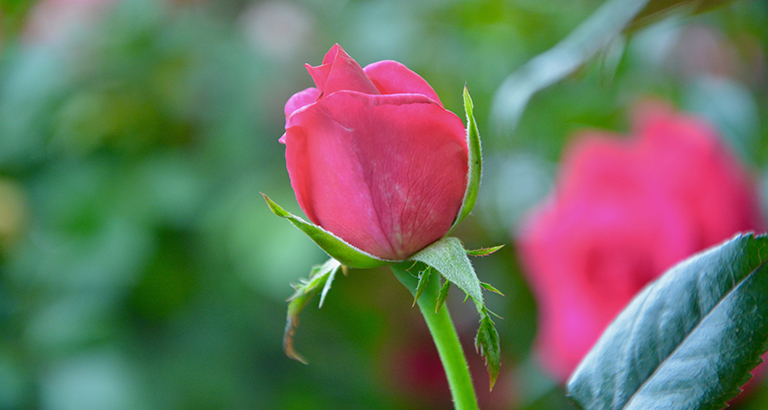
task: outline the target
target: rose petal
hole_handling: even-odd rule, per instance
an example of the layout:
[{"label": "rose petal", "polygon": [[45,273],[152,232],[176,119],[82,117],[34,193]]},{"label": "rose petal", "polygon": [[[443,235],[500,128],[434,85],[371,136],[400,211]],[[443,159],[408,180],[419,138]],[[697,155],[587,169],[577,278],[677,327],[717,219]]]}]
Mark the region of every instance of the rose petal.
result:
[{"label": "rose petal", "polygon": [[333,63],[339,51],[346,53],[341,46],[337,43],[331,47],[331,48],[324,56],[322,63],[324,65]]},{"label": "rose petal", "polygon": [[329,75],[325,85],[324,96],[339,91],[356,91],[368,94],[380,94],[375,86],[367,76],[360,65],[343,50],[340,46],[336,45],[338,47],[336,55],[333,61]]},{"label": "rose petal", "polygon": [[381,94],[414,93],[424,95],[433,100],[442,106],[441,101],[431,86],[420,76],[399,62],[389,60],[385,60],[370,64],[363,69],[366,74],[371,80]]},{"label": "rose petal", "polygon": [[[651,113],[647,112],[639,131],[642,154],[649,160],[653,157],[654,167],[648,170],[657,181],[689,211],[685,214],[694,223],[701,227],[699,232],[701,248],[713,245],[737,231],[746,231],[763,227],[754,182],[720,140],[712,127],[702,120],[690,116],[674,115],[672,111],[659,109]],[[692,184],[691,180],[707,180],[707,184]],[[743,212],[731,212],[738,208]]]},{"label": "rose petal", "polygon": [[316,88],[311,87],[296,93],[287,101],[284,109],[286,120],[286,128],[289,124],[289,117],[297,110],[316,101],[320,94],[320,91]]},{"label": "rose petal", "polygon": [[643,180],[635,175],[628,178],[628,174],[637,171],[638,156],[632,149],[632,141],[623,139],[611,133],[590,131],[582,133],[574,138],[575,143],[568,148],[562,162],[562,168],[569,172],[563,172],[557,185],[559,200],[565,202],[577,198],[596,196],[595,201],[599,201],[599,196],[605,193],[611,193],[615,190],[632,193],[637,187],[631,185],[631,181]]},{"label": "rose petal", "polygon": [[367,76],[359,64],[346,53],[341,46],[335,44],[324,57],[322,65],[315,67],[306,65],[307,69],[313,80],[323,96],[326,96],[338,91],[355,91],[370,94],[379,94],[378,90]]},{"label": "rose petal", "polygon": [[443,236],[447,232],[461,205],[465,189],[468,164],[464,126],[458,117],[422,95],[372,96],[360,93],[337,92],[294,114],[286,134],[286,158],[293,187],[302,208],[311,220],[363,250],[385,259],[402,260]]},{"label": "rose petal", "polygon": [[692,229],[676,207],[660,206],[657,196],[643,190],[642,184],[633,184],[640,189],[632,195],[629,203],[625,193],[617,192],[612,198],[608,192],[599,200],[586,196],[568,203],[552,203],[529,219],[518,243],[523,263],[541,307],[539,344],[548,368],[561,380],[565,379],[594,344],[606,326],[636,292],[666,269],[695,250],[695,244],[690,235]]},{"label": "rose petal", "polygon": [[598,338],[603,329],[633,296],[648,282],[677,262],[740,231],[762,228],[754,186],[743,169],[717,138],[713,129],[698,119],[680,115],[665,106],[647,104],[638,108],[640,122],[634,137],[622,138],[611,134],[590,132],[578,138],[576,143],[566,150],[555,194],[524,223],[518,241],[520,256],[541,309],[540,330],[537,346],[548,368],[563,381]]},{"label": "rose petal", "polygon": [[325,64],[317,66],[312,66],[309,64],[304,64],[307,70],[320,93],[322,96],[331,68],[331,64]]}]

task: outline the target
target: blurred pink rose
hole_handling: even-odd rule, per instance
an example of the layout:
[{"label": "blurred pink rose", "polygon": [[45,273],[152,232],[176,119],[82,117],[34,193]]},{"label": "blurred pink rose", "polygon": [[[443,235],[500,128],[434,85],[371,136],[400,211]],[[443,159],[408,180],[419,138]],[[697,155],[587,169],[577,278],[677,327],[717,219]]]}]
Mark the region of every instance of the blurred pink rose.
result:
[{"label": "blurred pink rose", "polygon": [[322,66],[306,66],[316,86],[296,93],[285,103],[286,131],[280,141],[286,145],[286,162],[292,186],[302,210],[314,223],[337,235],[352,245],[382,259],[403,260],[445,235],[459,212],[467,185],[468,151],[464,126],[457,116],[444,108],[432,87],[417,74],[396,61],[380,61],[362,68],[337,44],[324,57]]},{"label": "blurred pink rose", "polygon": [[738,161],[719,140],[714,129],[702,120],[677,113],[666,107],[649,103],[636,110],[635,136],[623,140],[614,135],[589,132],[582,135],[566,151],[555,192],[528,217],[517,237],[522,260],[540,308],[539,331],[537,347],[544,365],[559,379],[565,380],[615,316],[639,290],[674,264],[696,252],[725,240],[738,232],[763,229],[763,224],[753,181]]}]

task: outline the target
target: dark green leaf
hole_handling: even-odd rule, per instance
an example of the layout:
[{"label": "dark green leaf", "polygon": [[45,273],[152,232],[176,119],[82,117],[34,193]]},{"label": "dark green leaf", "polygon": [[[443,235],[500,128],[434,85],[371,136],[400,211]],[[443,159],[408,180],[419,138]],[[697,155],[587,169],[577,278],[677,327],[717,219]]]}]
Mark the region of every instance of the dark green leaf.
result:
[{"label": "dark green leaf", "polygon": [[385,265],[394,262],[381,259],[367,253],[349,244],[342,239],[327,231],[321,227],[305,221],[301,218],[294,215],[288,212],[262,193],[270,209],[276,215],[286,219],[303,232],[330,256],[345,265],[354,268],[372,268]]},{"label": "dark green leaf", "polygon": [[447,297],[451,282],[446,280],[442,287],[440,289],[438,293],[435,309],[436,314],[437,313],[443,305]]},{"label": "dark green leaf", "polygon": [[335,275],[343,267],[339,262],[332,258],[322,265],[317,265],[312,268],[309,279],[300,281],[300,283],[294,286],[295,292],[288,300],[289,303],[288,308],[286,324],[284,331],[283,344],[284,350],[287,356],[305,364],[308,362],[296,352],[293,346],[293,337],[298,324],[298,317],[301,312],[315,295],[321,293],[320,307],[321,307]]},{"label": "dark green leaf", "polygon": [[506,245],[500,245],[491,247],[483,248],[472,250],[467,250],[467,254],[471,256],[474,256],[481,257],[490,255],[503,248]]},{"label": "dark green leaf", "polygon": [[429,280],[431,272],[431,267],[427,266],[425,270],[419,274],[419,279],[418,283],[414,297],[414,301],[413,302],[412,307],[415,306],[419,298],[423,292]]},{"label": "dark green leaf", "polygon": [[467,140],[469,161],[467,186],[461,208],[449,232],[453,230],[472,210],[476,201],[482,173],[482,156],[481,143],[476,121],[473,114],[473,102],[466,86],[464,86],[463,98],[467,121]]},{"label": "dark green leaf", "polygon": [[480,326],[475,341],[475,347],[479,354],[484,358],[486,366],[488,370],[490,379],[490,389],[492,389],[497,379],[500,368],[500,342],[498,333],[493,322],[487,312],[483,316],[480,322]]},{"label": "dark green leaf", "polygon": [[676,266],[640,293],[614,321],[572,375],[567,387],[572,400],[584,409],[720,409],[739,392],[739,387],[750,378],[749,372],[760,362],[760,355],[765,352],[768,335],[768,267],[765,262],[768,255],[768,237],[740,236],[708,251],[694,256]]}]

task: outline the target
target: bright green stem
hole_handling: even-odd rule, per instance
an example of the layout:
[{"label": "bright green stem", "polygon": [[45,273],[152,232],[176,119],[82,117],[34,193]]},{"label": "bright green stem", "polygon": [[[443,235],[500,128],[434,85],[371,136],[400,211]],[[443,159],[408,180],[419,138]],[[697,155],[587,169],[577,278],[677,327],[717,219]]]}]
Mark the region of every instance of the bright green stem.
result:
[{"label": "bright green stem", "polygon": [[[447,377],[456,410],[478,410],[478,405],[467,362],[446,305],[442,306],[438,313],[435,313],[436,301],[440,285],[440,274],[433,269],[429,282],[417,302],[435,343]],[[420,263],[413,266],[415,262],[405,262],[398,265],[391,265],[391,269],[400,282],[414,295],[418,282],[417,273],[424,270],[426,266]]]}]

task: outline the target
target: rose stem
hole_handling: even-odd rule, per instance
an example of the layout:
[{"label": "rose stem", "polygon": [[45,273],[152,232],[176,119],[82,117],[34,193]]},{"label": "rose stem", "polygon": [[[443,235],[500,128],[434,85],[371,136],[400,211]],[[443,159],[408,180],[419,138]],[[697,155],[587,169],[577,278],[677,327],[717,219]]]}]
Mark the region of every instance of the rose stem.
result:
[{"label": "rose stem", "polygon": [[[426,288],[418,299],[417,303],[425,320],[436,346],[447,377],[454,404],[455,410],[478,410],[478,405],[467,362],[457,334],[449,314],[447,306],[443,305],[437,314],[435,311],[437,295],[440,288],[439,273],[433,270]],[[400,282],[415,296],[418,280],[415,276],[427,267],[420,262],[415,265],[413,261],[391,266],[391,269]]]}]

